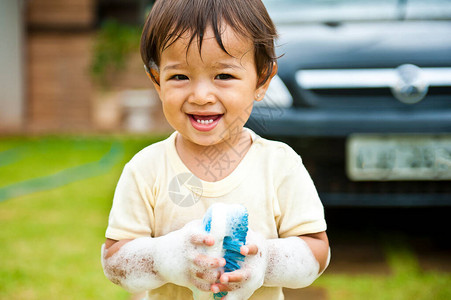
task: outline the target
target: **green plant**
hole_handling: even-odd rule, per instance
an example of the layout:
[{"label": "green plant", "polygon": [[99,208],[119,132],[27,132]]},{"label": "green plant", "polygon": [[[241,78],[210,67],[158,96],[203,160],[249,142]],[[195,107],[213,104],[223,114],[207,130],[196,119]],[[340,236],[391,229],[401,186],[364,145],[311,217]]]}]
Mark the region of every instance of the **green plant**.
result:
[{"label": "green plant", "polygon": [[95,41],[93,56],[93,61],[91,67],[91,72],[95,80],[104,85],[107,85],[107,75],[110,73],[119,71],[124,68],[126,59],[130,53],[137,52],[139,51],[139,46],[141,31],[140,27],[138,26],[125,25],[113,20],[107,20],[102,24]]}]

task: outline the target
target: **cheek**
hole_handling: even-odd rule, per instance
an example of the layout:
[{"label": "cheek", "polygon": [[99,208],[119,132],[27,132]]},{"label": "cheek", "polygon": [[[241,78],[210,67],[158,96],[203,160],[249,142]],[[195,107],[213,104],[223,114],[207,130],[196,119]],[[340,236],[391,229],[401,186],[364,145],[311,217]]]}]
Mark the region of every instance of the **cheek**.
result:
[{"label": "cheek", "polygon": [[173,111],[176,110],[180,110],[181,107],[183,103],[183,99],[178,93],[170,92],[163,92],[160,94],[160,98],[162,102],[163,107],[165,110],[169,110]]},{"label": "cheek", "polygon": [[163,100],[168,101],[177,101],[175,100],[183,97],[183,89],[178,87],[174,86],[174,84],[162,83],[161,89],[160,92],[160,96]]},{"label": "cheek", "polygon": [[241,94],[238,98],[233,101],[229,106],[230,111],[228,112],[232,112],[237,115],[242,116],[249,116],[252,110],[254,101],[253,97],[249,96],[250,95]]},{"label": "cheek", "polygon": [[241,109],[245,108],[245,107],[250,105],[253,103],[255,96],[255,90],[248,88],[250,87],[244,86],[240,86],[238,87],[234,87],[229,90],[222,93],[223,97],[226,98],[230,105],[236,107],[241,107]]},{"label": "cheek", "polygon": [[182,117],[181,113],[180,106],[174,105],[175,104],[171,101],[164,100],[163,102],[162,100],[162,109],[166,119],[172,126],[174,126],[180,122]]},{"label": "cheek", "polygon": [[242,101],[241,103],[237,105],[232,108],[230,106],[227,110],[226,119],[227,124],[231,125],[231,124],[242,126],[246,123],[249,118],[250,115],[252,110],[252,102],[246,101]]}]

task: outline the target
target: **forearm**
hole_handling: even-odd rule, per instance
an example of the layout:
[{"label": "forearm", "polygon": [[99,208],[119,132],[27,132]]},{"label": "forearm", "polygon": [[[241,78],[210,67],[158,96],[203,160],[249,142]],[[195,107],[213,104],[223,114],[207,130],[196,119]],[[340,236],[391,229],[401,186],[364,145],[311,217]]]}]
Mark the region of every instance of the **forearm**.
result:
[{"label": "forearm", "polygon": [[327,267],[329,263],[330,257],[330,251],[328,238],[326,232],[321,232],[319,233],[311,234],[299,236],[299,238],[303,239],[307,244],[310,249],[318,262],[320,266],[320,273],[322,273]]},{"label": "forearm", "polygon": [[318,278],[322,271],[327,267],[329,250],[327,239],[325,240],[309,237],[291,237],[289,238],[271,239],[266,242],[268,254],[267,259],[268,263],[266,271],[264,285],[267,286],[281,286],[291,288],[302,288],[311,284],[314,280]]},{"label": "forearm", "polygon": [[[105,275],[113,282],[132,292],[138,292],[157,288],[168,282],[192,289],[196,288],[207,291],[220,275],[218,268],[224,266],[225,262],[223,258],[209,258],[199,252],[205,252],[206,248],[212,246],[214,242],[203,230],[201,220],[193,220],[180,229],[156,238],[144,237],[133,240],[123,240],[119,241],[107,240],[102,249],[102,263]],[[204,278],[197,278],[197,273],[202,273]]]},{"label": "forearm", "polygon": [[[189,266],[195,255],[195,250],[189,240],[194,223],[181,229],[157,238],[145,237],[126,242],[118,249],[112,248],[123,241],[119,241],[102,254],[102,263],[105,275],[113,282],[132,292],[136,292],[154,289],[159,287],[164,284],[170,282],[181,286],[192,287],[188,270]],[[118,251],[111,255],[107,251]]]},{"label": "forearm", "polygon": [[104,244],[102,247],[102,264],[106,277],[114,283],[119,285],[131,292],[138,292],[153,289],[162,285],[166,282],[161,275],[158,266],[155,262],[156,254],[158,251],[156,246],[157,240],[149,237],[147,238],[141,238],[129,241],[120,241],[115,244],[106,250]]}]

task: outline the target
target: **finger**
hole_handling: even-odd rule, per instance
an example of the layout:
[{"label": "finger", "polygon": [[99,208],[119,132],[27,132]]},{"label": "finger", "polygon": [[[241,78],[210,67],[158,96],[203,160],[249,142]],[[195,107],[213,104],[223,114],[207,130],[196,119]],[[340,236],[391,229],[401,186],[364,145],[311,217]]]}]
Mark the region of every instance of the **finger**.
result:
[{"label": "finger", "polygon": [[195,274],[197,278],[204,280],[212,284],[218,281],[221,275],[221,272],[219,271],[213,270],[215,271],[197,271]]},{"label": "finger", "polygon": [[241,282],[247,280],[249,276],[248,272],[241,270],[237,270],[232,272],[222,274],[219,279],[222,284],[234,283]]},{"label": "finger", "polygon": [[221,292],[227,292],[231,290],[228,285],[219,283],[218,283],[211,285],[210,291],[211,290],[214,294]]},{"label": "finger", "polygon": [[245,245],[240,248],[240,253],[245,256],[250,255],[254,255],[258,253],[258,247],[254,244],[248,244],[250,245]]},{"label": "finger", "polygon": [[195,265],[201,268],[219,268],[225,266],[226,262],[227,261],[223,258],[214,258],[201,254],[200,254],[193,261]]},{"label": "finger", "polygon": [[[210,290],[215,293],[224,292],[230,292],[238,290],[242,288],[243,286],[242,284],[238,283],[223,284],[221,283],[216,283],[211,285]],[[245,299],[243,298],[238,298],[241,299]]]},{"label": "finger", "polygon": [[209,235],[197,234],[193,234],[190,239],[191,243],[197,245],[213,246],[215,242],[214,239],[214,238]]},{"label": "finger", "polygon": [[190,282],[196,287],[196,288],[202,291],[210,291],[211,285],[211,283],[207,282],[206,281],[195,278]]}]

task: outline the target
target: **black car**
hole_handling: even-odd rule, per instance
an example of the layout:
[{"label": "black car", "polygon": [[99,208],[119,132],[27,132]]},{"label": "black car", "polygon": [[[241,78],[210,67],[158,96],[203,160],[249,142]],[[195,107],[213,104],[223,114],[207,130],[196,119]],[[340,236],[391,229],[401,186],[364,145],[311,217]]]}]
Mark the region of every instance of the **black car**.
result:
[{"label": "black car", "polygon": [[325,206],[451,206],[451,1],[353,1],[347,0],[325,1],[268,0],[264,3],[277,26],[280,36],[278,43],[279,67],[278,77],[272,82],[265,100],[255,106],[247,125],[262,136],[286,142],[300,154],[316,185]]}]

